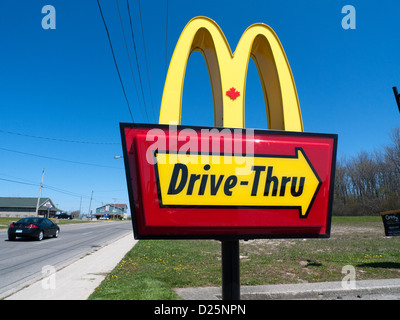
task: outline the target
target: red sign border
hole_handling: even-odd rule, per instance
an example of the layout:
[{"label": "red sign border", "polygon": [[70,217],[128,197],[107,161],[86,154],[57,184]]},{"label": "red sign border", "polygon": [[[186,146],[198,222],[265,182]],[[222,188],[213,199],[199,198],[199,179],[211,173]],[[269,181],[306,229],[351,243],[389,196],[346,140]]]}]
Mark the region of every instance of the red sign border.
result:
[{"label": "red sign border", "polygon": [[[160,208],[200,208],[231,209],[272,209],[276,208],[285,209],[299,209],[299,218],[303,219],[307,218],[309,212],[316,197],[321,186],[322,182],[315,169],[305,153],[304,152],[302,147],[295,147],[295,155],[281,155],[259,154],[253,154],[253,157],[266,158],[278,158],[295,159],[301,149],[303,155],[311,169],[314,173],[319,183],[315,191],[308,210],[303,216],[302,214],[300,206],[272,206],[262,205],[258,206],[232,205],[163,205],[159,181],[156,181],[157,187],[158,199]],[[158,168],[155,162],[154,167],[156,179],[159,177]],[[168,154],[170,152],[167,150],[159,150],[154,153],[164,153]],[[223,153],[216,154],[214,152],[213,155],[223,155]],[[183,153],[177,150],[177,154]],[[241,156],[241,154],[233,154],[233,156],[237,155]],[[207,153],[210,155],[212,153]],[[152,157],[155,158],[155,155]]]},{"label": "red sign border", "polygon": [[[217,232],[205,234],[199,232],[189,233],[182,232],[182,234],[167,234],[163,233],[163,227],[153,227],[153,230],[160,229],[160,232],[156,234],[140,234],[138,226],[137,214],[135,211],[135,201],[132,188],[128,152],[126,144],[125,129],[128,128],[169,129],[170,125],[158,124],[132,123],[120,123],[120,128],[124,160],[128,192],[131,211],[131,216],[135,239],[141,240],[142,239],[208,239],[225,240],[230,239],[234,240],[267,239],[314,238],[330,238],[333,200],[336,163],[338,134],[334,134],[286,131],[269,130],[246,128],[233,128],[219,127],[197,126],[174,125],[174,129],[178,130],[189,129],[200,130],[204,129],[208,130],[215,129],[221,130],[225,129],[238,130],[244,135],[248,129],[254,130],[254,134],[269,134],[287,136],[299,136],[333,139],[332,165],[330,178],[329,195],[326,228],[326,233],[322,234],[313,233],[309,234],[304,233],[256,234],[228,234],[218,233],[218,227],[211,227]],[[187,229],[198,229],[188,227]]]}]

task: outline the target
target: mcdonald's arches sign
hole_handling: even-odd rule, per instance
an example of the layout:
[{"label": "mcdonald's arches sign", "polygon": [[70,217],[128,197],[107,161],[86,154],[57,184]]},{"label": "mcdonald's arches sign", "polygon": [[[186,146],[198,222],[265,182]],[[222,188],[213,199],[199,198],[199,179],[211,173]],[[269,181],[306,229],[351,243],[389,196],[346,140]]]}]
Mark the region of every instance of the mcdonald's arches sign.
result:
[{"label": "mcdonald's arches sign", "polygon": [[[198,17],[191,20],[181,34],[172,57],[165,84],[158,125],[121,123],[120,125],[134,232],[136,239],[184,238],[247,239],[254,238],[329,237],[337,142],[337,134],[304,133],[299,103],[291,70],[279,40],[271,28],[263,24],[254,24],[246,29],[233,55],[222,32],[216,23],[206,17]],[[213,90],[215,127],[189,127],[180,125],[182,91],[187,61],[194,50],[202,52],[208,67]],[[269,130],[244,129],[244,97],[247,66],[250,56],[256,62],[264,94]]]}]

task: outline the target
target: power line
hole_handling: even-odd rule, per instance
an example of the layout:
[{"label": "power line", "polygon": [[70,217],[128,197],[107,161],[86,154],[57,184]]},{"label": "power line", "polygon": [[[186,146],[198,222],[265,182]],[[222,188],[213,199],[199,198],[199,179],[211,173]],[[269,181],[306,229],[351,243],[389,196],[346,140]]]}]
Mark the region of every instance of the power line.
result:
[{"label": "power line", "polygon": [[[89,200],[90,196],[80,194],[73,192],[48,185],[43,185],[42,188],[44,189],[48,189],[57,192],[72,196],[77,197],[88,198]],[[33,186],[37,187],[40,186],[40,183],[31,183],[13,180],[10,179],[0,178],[1,181],[3,181],[20,184]],[[16,178],[19,179],[21,178]]]},{"label": "power line", "polygon": [[[5,176],[13,179],[0,178],[1,181],[11,182],[14,183],[28,185],[39,187],[40,183],[35,182],[31,180],[26,179],[14,176],[8,174],[0,173],[1,176]],[[48,185],[47,184],[43,184],[43,189],[47,189],[61,193],[77,197],[88,198],[89,200],[91,196],[82,194],[57,187]],[[113,190],[105,190],[97,191],[96,189],[96,193],[107,192],[109,193],[114,192],[124,191],[124,189],[117,189]],[[13,180],[17,179],[22,181]],[[101,202],[101,201],[94,199],[95,200]]]},{"label": "power line", "polygon": [[3,133],[27,137],[39,139],[56,141],[63,142],[74,143],[85,144],[104,145],[118,145],[121,143],[109,142],[94,142],[78,140],[72,140],[56,138],[47,137],[31,135],[15,132],[3,130],[0,130],[1,133]]},{"label": "power line", "polygon": [[[38,186],[40,185],[36,183],[38,182],[36,182],[31,180],[26,179],[13,176],[8,174],[0,173],[0,175],[5,176],[7,177],[16,179],[24,181],[29,183],[34,184]],[[3,180],[5,180],[4,178]]]},{"label": "power line", "polygon": [[52,157],[40,155],[24,152],[8,149],[0,147],[0,151],[1,150],[14,153],[26,155],[42,158],[59,161],[76,164],[91,166],[116,169],[122,169],[120,168],[111,166],[96,164],[83,162],[70,160],[63,159]]},{"label": "power line", "polygon": [[[116,3],[119,17],[122,31],[124,41],[126,50],[128,56],[128,60],[130,68],[133,81],[136,93],[137,101],[138,99],[138,105],[140,106],[139,110],[140,108],[142,115],[143,117],[143,111],[141,107],[140,104],[139,95],[135,79],[133,69],[129,52],[126,39],[124,30],[123,25],[122,19],[118,2],[118,0],[116,0]],[[147,121],[149,121],[147,114],[146,112]]]},{"label": "power line", "polygon": [[141,77],[140,68],[139,66],[137,53],[136,46],[135,42],[133,29],[131,16],[129,4],[129,0],[127,0],[127,6],[130,24],[130,26],[132,38],[134,49],[134,51],[136,62],[139,78],[140,85],[143,99],[144,104],[146,113],[147,115],[147,106],[145,100],[143,89],[143,87]]},{"label": "power line", "polygon": [[156,123],[156,114],[154,110],[154,105],[152,95],[151,87],[150,82],[150,78],[148,66],[147,53],[146,49],[144,33],[142,19],[141,11],[140,0],[138,0],[138,5],[140,21],[142,37],[144,52],[145,57],[145,61],[147,76],[148,83],[150,96],[152,109],[153,115],[153,119]]},{"label": "power line", "polygon": [[[81,197],[89,197],[84,195],[83,195],[73,192],[65,190],[55,187],[47,185],[43,185],[43,188],[47,188],[47,189],[62,193],[67,194],[72,196]],[[26,185],[34,186],[36,187],[40,186],[40,183],[28,182],[18,181],[10,179],[0,178],[1,181],[11,182],[14,183]],[[13,178],[26,181],[30,181],[28,180],[16,177],[13,177]]]},{"label": "power line", "polygon": [[134,121],[130,106],[125,90],[122,80],[117,63],[113,48],[109,32],[102,12],[101,7],[99,0],[97,0],[97,2],[103,23],[105,27],[108,39],[112,54],[114,62],[118,75],[123,92],[125,98],[127,103],[132,122],[134,122]]},{"label": "power line", "polygon": [[76,197],[88,198],[89,200],[90,196],[86,195],[82,195],[75,192],[70,191],[51,186],[44,184],[43,187],[45,189],[47,189],[64,194]]},{"label": "power line", "polygon": [[2,181],[3,181],[15,183],[34,186],[39,186],[39,184],[30,183],[26,182],[17,181],[9,179],[1,178],[0,179]]}]

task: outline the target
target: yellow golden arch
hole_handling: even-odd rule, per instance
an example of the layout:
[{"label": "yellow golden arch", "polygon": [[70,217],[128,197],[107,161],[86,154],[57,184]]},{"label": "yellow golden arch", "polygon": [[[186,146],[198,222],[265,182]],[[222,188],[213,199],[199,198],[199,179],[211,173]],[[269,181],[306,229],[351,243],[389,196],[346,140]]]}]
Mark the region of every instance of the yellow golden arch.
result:
[{"label": "yellow golden arch", "polygon": [[[220,127],[231,127],[244,128],[244,98],[249,58],[253,59],[258,70],[264,96],[269,129],[292,131],[303,131],[302,118],[296,88],[291,70],[283,48],[276,34],[269,26],[260,23],[252,25],[244,32],[233,55],[223,33],[217,24],[212,20],[206,17],[195,17],[184,28],[173,53],[166,78],[162,100],[159,120],[159,124],[168,124],[172,121],[180,125],[183,84],[187,62],[192,52],[200,51],[204,57],[209,71],[214,103],[214,125]],[[226,94],[230,91],[237,95]]]}]

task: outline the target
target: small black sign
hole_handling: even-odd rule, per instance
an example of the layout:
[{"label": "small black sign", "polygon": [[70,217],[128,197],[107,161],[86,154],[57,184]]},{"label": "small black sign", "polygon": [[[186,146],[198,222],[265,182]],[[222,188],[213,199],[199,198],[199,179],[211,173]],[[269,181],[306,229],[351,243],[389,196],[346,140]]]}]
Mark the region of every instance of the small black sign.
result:
[{"label": "small black sign", "polygon": [[383,212],[381,213],[383,221],[386,236],[400,236],[400,211],[394,211],[392,212]]}]

